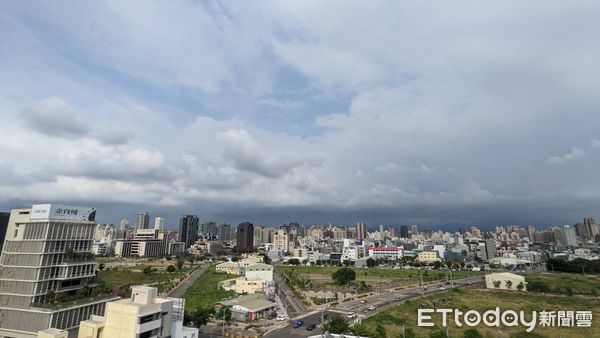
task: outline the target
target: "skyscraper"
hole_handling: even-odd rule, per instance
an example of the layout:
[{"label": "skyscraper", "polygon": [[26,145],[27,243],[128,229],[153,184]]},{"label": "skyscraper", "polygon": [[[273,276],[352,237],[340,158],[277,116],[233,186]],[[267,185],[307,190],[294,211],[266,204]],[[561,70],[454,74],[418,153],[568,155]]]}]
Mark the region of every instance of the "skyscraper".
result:
[{"label": "skyscraper", "polygon": [[136,214],[136,229],[148,229],[149,227],[149,221],[150,217],[148,212],[140,212]]},{"label": "skyscraper", "polygon": [[106,301],[119,299],[114,296],[88,298],[96,286],[95,281],[96,264],[91,250],[96,226],[95,219],[96,209],[49,204],[44,204],[25,209],[12,209],[10,216],[4,250],[0,256],[0,337],[37,337],[38,331],[50,328],[72,331],[78,327],[80,321],[89,319],[89,315],[103,315]]},{"label": "skyscraper", "polygon": [[419,234],[418,229],[418,225],[414,224],[412,225],[411,226],[411,232],[412,236],[415,236]]},{"label": "skyscraper", "polygon": [[165,224],[164,218],[160,217],[156,217],[155,220],[155,222],[154,229],[157,230],[161,231],[164,230],[164,222]]},{"label": "skyscraper", "polygon": [[218,232],[218,228],[215,221],[209,221],[209,222],[203,223],[200,227],[199,233],[199,237],[206,240],[213,240],[217,239]]},{"label": "skyscraper", "polygon": [[384,232],[384,226],[385,225],[381,224],[379,226],[379,232],[382,233]]},{"label": "skyscraper", "polygon": [[400,238],[409,238],[408,227],[409,226],[403,225],[400,228]]},{"label": "skyscraper", "polygon": [[367,228],[366,223],[362,222],[358,222],[356,226],[356,235],[358,240],[364,240],[366,237],[367,239]]},{"label": "skyscraper", "polygon": [[576,246],[577,244],[575,229],[573,228],[568,225],[564,225],[564,226],[562,230],[563,234],[563,241],[566,246]]},{"label": "skyscraper", "polygon": [[192,245],[196,242],[198,238],[199,222],[199,218],[195,215],[185,215],[180,218],[179,233],[179,241],[185,243],[185,249],[189,248]]},{"label": "skyscraper", "polygon": [[219,241],[223,242],[227,242],[231,241],[231,225],[229,224],[224,224],[226,223],[219,225]]},{"label": "skyscraper", "polygon": [[253,252],[253,242],[254,228],[253,224],[248,222],[243,222],[245,223],[240,223],[237,229],[237,247],[239,252]]}]

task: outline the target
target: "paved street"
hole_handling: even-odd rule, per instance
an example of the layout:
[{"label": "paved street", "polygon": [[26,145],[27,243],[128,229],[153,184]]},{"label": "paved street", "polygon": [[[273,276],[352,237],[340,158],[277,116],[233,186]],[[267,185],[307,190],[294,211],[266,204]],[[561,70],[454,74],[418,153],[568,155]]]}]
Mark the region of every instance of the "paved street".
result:
[{"label": "paved street", "polygon": [[200,267],[193,271],[191,275],[180,284],[172,290],[169,292],[168,296],[171,297],[180,298],[184,295],[188,288],[192,286],[196,279],[204,272],[204,268]]},{"label": "paved street", "polygon": [[288,286],[283,281],[279,275],[276,272],[273,276],[277,286],[278,294],[284,306],[287,310],[288,317],[293,318],[297,316],[306,312],[304,305],[294,294]]},{"label": "paved street", "polygon": [[[456,280],[453,287],[445,282],[432,283],[426,285],[427,289],[422,291],[420,287],[416,287],[408,288],[394,292],[377,294],[370,296],[342,303],[334,308],[325,311],[329,317],[337,313],[345,316],[352,312],[357,313],[360,319],[365,319],[385,309],[395,305],[401,304],[407,300],[417,298],[421,296],[426,295],[443,292],[452,288],[461,288],[481,284],[486,279],[483,275]],[[320,328],[321,318],[321,312],[307,314],[307,316],[299,319],[304,320],[304,326],[294,329],[291,321],[286,325],[264,336],[266,337],[305,337],[322,333]],[[315,323],[319,326],[313,331],[306,331],[306,327],[311,323]],[[375,306],[373,311],[368,310],[369,306]],[[362,304],[360,300],[367,300]]]}]

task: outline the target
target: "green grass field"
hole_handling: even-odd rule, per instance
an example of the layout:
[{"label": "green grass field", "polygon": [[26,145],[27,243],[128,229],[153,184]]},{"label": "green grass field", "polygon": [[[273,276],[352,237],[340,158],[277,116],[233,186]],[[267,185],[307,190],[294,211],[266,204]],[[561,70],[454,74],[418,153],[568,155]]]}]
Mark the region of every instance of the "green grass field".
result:
[{"label": "green grass field", "polygon": [[106,269],[99,272],[99,277],[104,283],[106,287],[111,289],[115,286],[126,285],[133,285],[148,284],[164,282],[169,282],[177,278],[183,277],[186,273],[190,271],[190,268],[186,266],[181,270],[177,270],[173,273],[169,273],[164,269],[157,269],[157,271],[147,274],[142,273],[143,269],[148,266],[140,264],[132,267]]},{"label": "green grass field", "polygon": [[[582,297],[551,296],[520,292],[513,292],[490,290],[456,290],[411,301],[405,304],[391,308],[363,321],[360,328],[365,330],[363,334],[367,334],[371,337],[377,337],[376,329],[378,325],[384,326],[387,337],[401,337],[402,325],[413,330],[417,337],[429,337],[434,330],[441,328],[441,321],[439,315],[433,317],[436,324],[434,329],[417,327],[417,310],[421,304],[433,299],[438,299],[443,296],[448,296],[452,299],[437,305],[437,308],[443,308],[460,309],[461,311],[476,310],[482,313],[497,306],[502,310],[525,310],[526,318],[530,318],[532,310],[540,311],[565,310],[591,310],[594,314],[592,328],[548,328],[537,326],[530,337],[549,337],[553,338],[564,337],[574,338],[583,337],[589,338],[600,336],[600,319],[597,315],[600,311],[600,298]],[[485,337],[514,337],[513,335],[526,331],[524,327],[512,327],[488,328],[482,324],[476,328]],[[450,337],[458,338],[463,337],[464,327],[460,328],[456,327],[452,319],[449,319],[449,333]]]},{"label": "green grass field", "polygon": [[527,275],[526,280],[529,284],[533,281],[543,281],[549,286],[550,292],[557,293],[567,293],[568,288],[570,288],[574,294],[592,295],[596,295],[600,294],[600,275],[588,275],[564,273],[543,273],[545,274]]},{"label": "green grass field", "polygon": [[186,313],[191,313],[199,307],[207,309],[213,307],[216,302],[235,295],[235,291],[226,291],[218,288],[218,282],[228,279],[235,278],[235,276],[227,274],[215,272],[215,266],[213,265],[205,268],[205,270],[201,276],[197,278],[193,285],[188,289],[183,298],[187,299],[185,309]]}]

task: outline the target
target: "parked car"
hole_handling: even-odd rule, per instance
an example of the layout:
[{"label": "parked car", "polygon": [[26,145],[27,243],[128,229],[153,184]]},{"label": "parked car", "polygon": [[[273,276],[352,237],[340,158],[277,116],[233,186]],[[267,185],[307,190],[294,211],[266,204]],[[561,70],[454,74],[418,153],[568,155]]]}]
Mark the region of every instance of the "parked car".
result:
[{"label": "parked car", "polygon": [[284,321],[288,319],[289,318],[285,315],[280,315],[277,317],[277,321]]},{"label": "parked car", "polygon": [[394,298],[395,301],[398,301],[402,298],[398,295],[396,295]]},{"label": "parked car", "polygon": [[375,306],[372,305],[368,307],[368,310],[372,311],[375,310]]},{"label": "parked car", "polygon": [[447,289],[443,286],[440,286],[439,289],[441,290],[445,290]]},{"label": "parked car", "polygon": [[367,303],[367,299],[364,299],[360,300],[360,303],[363,304]]},{"label": "parked car", "polygon": [[298,328],[304,325],[304,324],[303,320],[297,320],[293,322],[293,328]]},{"label": "parked car", "polygon": [[426,291],[427,289],[428,288],[424,286],[421,288],[422,291]]},{"label": "parked car", "polygon": [[347,316],[349,318],[354,318],[356,317],[356,313],[352,312],[350,313],[348,313]]},{"label": "parked car", "polygon": [[316,328],[316,324],[312,323],[313,324],[308,325],[306,328],[307,331],[311,331],[315,329]]}]

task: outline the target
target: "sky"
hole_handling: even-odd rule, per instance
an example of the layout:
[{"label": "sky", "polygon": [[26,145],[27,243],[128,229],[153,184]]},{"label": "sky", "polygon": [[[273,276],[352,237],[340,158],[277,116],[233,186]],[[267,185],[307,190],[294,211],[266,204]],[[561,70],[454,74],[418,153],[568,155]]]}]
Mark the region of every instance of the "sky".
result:
[{"label": "sky", "polygon": [[166,218],[168,227],[175,228],[181,214],[196,214],[203,220],[236,223],[243,221],[273,225],[289,222],[351,224],[365,220],[368,224],[477,225],[488,226],[512,224],[557,225],[577,223],[582,217],[600,217],[600,22],[600,3],[591,1],[360,1],[68,1],[2,1],[0,7],[0,209],[45,202],[97,207],[99,222],[118,223],[123,217],[133,221],[138,210]]}]

